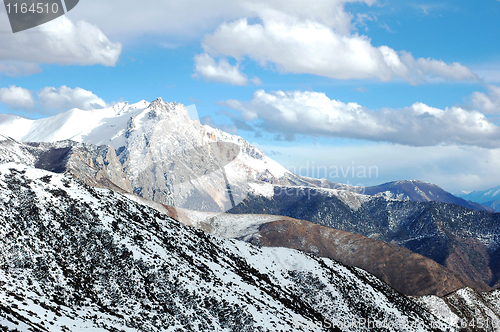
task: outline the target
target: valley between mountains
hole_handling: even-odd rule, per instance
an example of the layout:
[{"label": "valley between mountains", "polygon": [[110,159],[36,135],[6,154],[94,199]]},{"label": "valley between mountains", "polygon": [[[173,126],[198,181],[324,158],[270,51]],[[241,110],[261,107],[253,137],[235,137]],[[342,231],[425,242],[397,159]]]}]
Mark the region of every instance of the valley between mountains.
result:
[{"label": "valley between mountains", "polygon": [[417,181],[399,181],[368,188],[359,188],[295,175],[243,139],[190,119],[185,106],[158,99],[152,102],[120,103],[106,109],[87,111],[75,109],[45,119],[35,120],[0,114],[0,329],[7,331],[419,331],[500,331],[500,222],[500,215],[490,207],[454,196],[435,185]]}]

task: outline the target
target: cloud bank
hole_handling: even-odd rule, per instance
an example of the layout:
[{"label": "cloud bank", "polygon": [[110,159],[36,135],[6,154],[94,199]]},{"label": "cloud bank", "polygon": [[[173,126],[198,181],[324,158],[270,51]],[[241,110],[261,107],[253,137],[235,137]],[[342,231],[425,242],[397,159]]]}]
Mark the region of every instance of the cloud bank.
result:
[{"label": "cloud bank", "polygon": [[478,80],[477,76],[466,67],[458,63],[449,64],[440,60],[419,58],[415,59],[410,53],[403,51],[398,52],[387,46],[374,47],[368,37],[358,34],[342,33],[322,23],[314,21],[300,21],[287,17],[283,18],[278,15],[268,15],[262,19],[262,23],[250,24],[246,17],[229,23],[224,23],[213,33],[205,36],[202,44],[204,51],[213,56],[230,56],[239,61],[246,57],[258,62],[261,66],[275,68],[282,73],[310,74],[343,80],[356,79],[378,79],[384,81],[395,79],[402,79],[414,84],[436,78],[444,80],[457,81]]},{"label": "cloud bank", "polygon": [[108,105],[100,98],[91,92],[79,87],[73,89],[66,86],[62,86],[58,88],[50,87],[45,87],[38,93],[38,97],[44,109],[61,111],[76,108],[85,110],[105,108]]},{"label": "cloud bank", "polygon": [[17,110],[26,110],[30,111],[34,109],[39,112],[46,113],[51,113],[65,111],[73,108],[77,108],[85,110],[96,109],[107,107],[108,105],[105,101],[94,94],[90,91],[77,87],[73,89],[66,86],[62,86],[58,88],[52,87],[45,87],[36,93],[37,99],[31,91],[24,88],[13,86],[0,89],[0,101],[10,108]]},{"label": "cloud bank", "polygon": [[0,102],[1,102],[14,109],[32,109],[35,103],[32,95],[30,91],[26,89],[12,85],[7,88],[0,88]]},{"label": "cloud bank", "polygon": [[460,145],[466,145],[490,148],[500,147],[500,128],[489,121],[485,115],[477,111],[471,111],[458,107],[454,107],[443,109],[434,108],[421,103],[416,103],[408,107],[400,109],[384,109],[377,112],[366,108],[356,103],[345,103],[328,98],[324,93],[305,91],[275,91],[267,93],[263,90],[256,90],[251,101],[227,100],[220,104],[241,112],[242,118],[247,121],[252,121],[266,131],[271,133],[282,134],[287,140],[293,140],[296,135],[351,138],[394,143],[411,146]]},{"label": "cloud bank", "polygon": [[14,34],[0,34],[0,73],[11,76],[27,75],[41,71],[39,64],[82,65],[93,65],[100,64],[106,66],[114,66],[120,57],[122,47],[120,43],[112,43],[99,28],[82,20],[75,24],[64,15],[58,19],[29,30]]},{"label": "cloud bank", "polygon": [[[424,181],[437,184],[447,191],[456,192],[463,190],[485,190],[500,184],[500,149],[488,149],[477,147],[467,147],[452,145],[428,147],[417,147],[383,143],[375,144],[371,143],[350,145],[340,144],[336,145],[326,144],[297,144],[293,146],[273,145],[261,145],[265,152],[278,151],[271,157],[290,170],[301,170],[303,175],[313,175],[313,170],[316,177],[328,177],[331,181],[366,186],[377,185],[390,181],[418,179]],[[335,167],[346,169],[350,169],[360,167],[375,167],[379,172],[372,172],[370,176],[360,178],[356,172],[353,177],[351,172],[345,176],[340,172],[337,177],[331,177],[332,173],[328,171]]]}]

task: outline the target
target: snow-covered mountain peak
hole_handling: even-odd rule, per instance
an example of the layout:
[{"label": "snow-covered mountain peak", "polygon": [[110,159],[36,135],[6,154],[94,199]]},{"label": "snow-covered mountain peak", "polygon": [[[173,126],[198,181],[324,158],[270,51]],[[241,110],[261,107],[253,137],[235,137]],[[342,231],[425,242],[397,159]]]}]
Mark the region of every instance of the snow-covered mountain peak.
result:
[{"label": "snow-covered mountain peak", "polygon": [[166,102],[160,97],[150,103],[149,108],[151,113],[155,111],[161,113],[165,113],[168,117],[173,118],[179,117],[177,118],[184,120],[189,120],[189,114],[187,108],[183,104],[175,102]]},{"label": "snow-covered mountain peak", "polygon": [[138,102],[130,105],[131,108],[136,108],[134,109],[141,108],[145,108],[149,107],[150,103],[145,100],[142,100]]},{"label": "snow-covered mountain peak", "polygon": [[[247,194],[247,181],[263,181],[277,184],[286,174],[291,175],[284,167],[266,156],[262,151],[240,137],[206,126],[201,125],[199,121],[191,120],[188,109],[182,104],[174,102],[166,102],[159,98],[149,103],[144,100],[133,104],[122,102],[107,108],[90,110],[73,109],[44,119],[32,120],[9,116],[0,117],[0,134],[22,142],[54,142],[68,140],[87,144],[112,146],[116,152],[122,169],[127,178],[131,181],[133,190],[138,194],[161,203],[173,204],[172,196],[177,196],[183,202],[190,200],[199,202],[192,206],[181,206],[194,209],[204,209],[206,204],[211,206],[210,211],[217,210],[229,203],[228,184],[240,200]],[[225,166],[226,175],[221,173],[213,179],[199,178],[218,170],[213,148],[219,149],[222,154],[231,154],[235,144],[239,147],[237,160]],[[190,155],[200,147],[205,147],[206,158],[201,162],[193,161],[184,165],[184,155]],[[174,183],[187,183],[184,189],[172,189]],[[219,141],[223,145],[209,145]],[[181,165],[185,166],[183,170],[178,169]]]},{"label": "snow-covered mountain peak", "polygon": [[88,110],[73,109],[50,117],[37,120],[33,120],[17,117],[4,117],[0,118],[0,133],[6,136],[9,136],[19,141],[30,142],[52,142],[64,140],[68,140],[99,145],[115,145],[114,139],[119,132],[121,127],[124,127],[130,117],[143,111],[146,108],[139,108],[140,105],[134,104],[132,108],[128,103],[119,103],[107,108]]}]

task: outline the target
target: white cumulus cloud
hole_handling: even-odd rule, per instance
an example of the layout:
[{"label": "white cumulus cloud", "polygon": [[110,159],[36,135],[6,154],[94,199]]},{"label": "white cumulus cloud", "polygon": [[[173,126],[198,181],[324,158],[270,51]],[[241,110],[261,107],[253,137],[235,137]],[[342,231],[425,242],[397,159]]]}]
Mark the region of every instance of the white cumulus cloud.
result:
[{"label": "white cumulus cloud", "polygon": [[379,79],[383,81],[399,78],[415,83],[436,77],[448,80],[477,80],[477,76],[464,66],[458,63],[448,64],[439,60],[420,58],[416,59],[408,52],[398,52],[387,46],[374,47],[368,37],[356,34],[342,33],[320,22],[309,20],[301,20],[275,15],[262,15],[262,23],[249,24],[246,17],[229,23],[224,23],[213,33],[205,36],[202,45],[205,51],[213,56],[229,56],[239,60],[248,57],[264,66],[274,66],[282,72],[311,74],[338,79]]},{"label": "white cumulus cloud", "polygon": [[295,135],[334,137],[339,137],[389,142],[412,146],[431,146],[443,144],[480,146],[489,148],[500,147],[500,128],[488,120],[485,115],[477,111],[471,111],[458,107],[452,107],[443,110],[431,107],[422,103],[416,103],[408,107],[400,109],[387,109],[377,112],[368,109],[356,103],[345,103],[328,98],[324,93],[305,91],[278,91],[267,93],[263,90],[259,90],[254,93],[252,101],[244,102],[236,100],[230,100],[220,103],[230,108],[240,111],[243,119],[254,122],[268,132],[282,134],[288,139],[294,139]]},{"label": "white cumulus cloud", "polygon": [[99,26],[106,34],[123,37],[140,36],[146,34],[159,34],[192,37],[213,30],[223,21],[231,21],[243,17],[294,17],[300,20],[312,20],[320,22],[339,31],[346,32],[352,30],[352,16],[342,8],[345,3],[357,2],[372,5],[377,0],[317,0],[313,2],[300,0],[189,0],[178,1],[150,0],[140,6],[141,15],[137,14],[138,2],[130,0],[88,0],[84,3],[80,2],[78,10],[69,13],[69,17],[86,20]]},{"label": "white cumulus cloud", "polygon": [[500,114],[500,86],[489,85],[487,88],[488,92],[487,94],[482,92],[474,92],[471,97],[473,104],[487,114]]},{"label": "white cumulus cloud", "polygon": [[107,106],[105,101],[94,94],[90,91],[77,87],[73,89],[66,86],[62,86],[58,88],[50,87],[45,87],[37,94],[42,106],[46,110],[52,110],[54,109],[60,111],[75,108],[86,110],[103,108]]},{"label": "white cumulus cloud", "polygon": [[14,34],[0,34],[0,71],[13,74],[35,72],[40,69],[36,64],[88,65],[100,64],[106,66],[114,66],[120,57],[122,47],[121,43],[112,43],[99,28],[84,21],[80,21],[75,24],[65,16],[32,29]]},{"label": "white cumulus cloud", "polygon": [[210,55],[206,54],[200,54],[195,56],[195,72],[194,77],[200,76],[209,81],[221,82],[239,86],[246,85],[248,81],[247,76],[241,73],[238,66],[230,65],[226,59],[219,59],[218,64]]},{"label": "white cumulus cloud", "polygon": [[24,88],[19,87],[12,85],[7,88],[0,88],[0,102],[4,103],[10,107],[14,109],[32,109],[35,103],[33,96],[30,91]]}]

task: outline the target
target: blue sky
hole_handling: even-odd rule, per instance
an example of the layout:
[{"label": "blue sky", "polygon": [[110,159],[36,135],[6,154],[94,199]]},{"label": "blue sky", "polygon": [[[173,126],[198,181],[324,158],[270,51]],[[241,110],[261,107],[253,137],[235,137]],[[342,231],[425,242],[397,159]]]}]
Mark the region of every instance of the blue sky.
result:
[{"label": "blue sky", "polygon": [[497,118],[500,111],[500,1],[358,1],[324,0],[313,2],[300,1],[192,0],[177,2],[151,0],[140,3],[126,0],[82,0],[69,14],[45,25],[12,35],[5,19],[0,25],[0,111],[39,119],[73,107],[102,107],[118,101],[152,100],[160,96],[167,101],[195,104],[203,122],[237,134],[260,147],[273,158],[292,170],[307,167],[309,176],[320,166],[337,169],[378,167],[377,177],[330,177],[331,181],[367,185],[402,179],[419,179],[437,184],[450,191],[484,189],[500,185],[500,131]]}]

